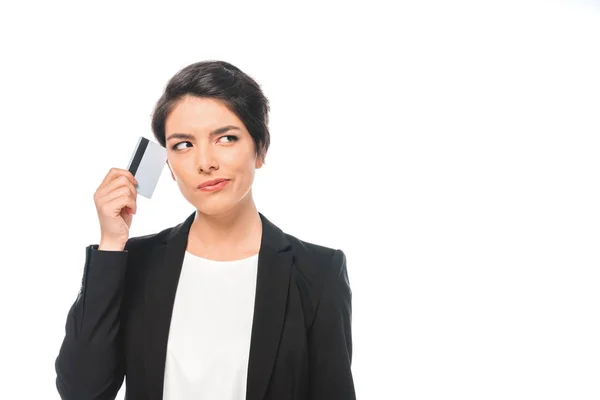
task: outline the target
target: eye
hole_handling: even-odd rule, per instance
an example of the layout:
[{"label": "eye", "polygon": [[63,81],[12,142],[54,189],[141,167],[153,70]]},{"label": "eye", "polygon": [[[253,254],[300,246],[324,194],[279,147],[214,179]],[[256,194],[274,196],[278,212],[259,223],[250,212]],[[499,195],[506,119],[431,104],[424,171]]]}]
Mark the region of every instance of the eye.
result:
[{"label": "eye", "polygon": [[[240,139],[237,136],[233,135],[226,135],[221,137],[218,139],[228,138],[230,142],[236,142]],[[187,141],[185,141],[177,143],[171,147],[173,151],[174,150],[181,150],[177,147],[182,144],[187,143],[191,145],[191,142]]]},{"label": "eye", "polygon": [[191,145],[191,142],[187,141],[183,141],[185,142],[180,142],[172,146],[172,150],[178,150],[177,147],[178,146],[181,144],[186,143],[190,143]]},{"label": "eye", "polygon": [[230,138],[234,139],[231,141],[235,142],[239,140],[239,138],[237,136],[233,135],[225,135],[227,136],[222,136],[220,139],[227,137],[225,138]]}]

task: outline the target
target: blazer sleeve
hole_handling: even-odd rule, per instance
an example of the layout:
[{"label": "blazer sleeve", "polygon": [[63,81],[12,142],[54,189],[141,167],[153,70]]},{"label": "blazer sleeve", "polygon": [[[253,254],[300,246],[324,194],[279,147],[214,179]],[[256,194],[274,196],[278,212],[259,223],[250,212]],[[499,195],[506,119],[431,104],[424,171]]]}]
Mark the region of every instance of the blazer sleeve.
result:
[{"label": "blazer sleeve", "polygon": [[115,398],[124,380],[124,363],[120,330],[120,309],[124,288],[124,283],[128,254],[127,248],[123,251],[100,251],[97,244],[86,247],[86,258],[80,292],[67,315],[65,335],[55,363],[57,390],[63,400],[102,400]]},{"label": "blazer sleeve", "polygon": [[356,399],[354,384],[351,368],[352,356],[351,311],[351,291],[347,271],[345,254],[339,249],[334,251],[329,268],[324,281],[321,295],[309,333],[310,386],[311,400],[352,400]]}]

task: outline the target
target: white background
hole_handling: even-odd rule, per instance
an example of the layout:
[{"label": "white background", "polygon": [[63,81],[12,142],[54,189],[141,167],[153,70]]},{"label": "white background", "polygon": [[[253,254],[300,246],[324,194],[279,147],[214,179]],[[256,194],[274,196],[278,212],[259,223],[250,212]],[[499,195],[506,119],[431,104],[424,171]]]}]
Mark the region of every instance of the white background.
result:
[{"label": "white background", "polygon": [[[432,1],[273,4],[218,2],[162,3],[6,2],[0,8],[1,67],[0,80],[2,214],[0,368],[2,399],[56,399],[54,361],[63,338],[66,315],[79,290],[86,246],[99,241],[99,227],[93,200],[94,191],[110,167],[126,168],[138,136],[151,137],[150,113],[167,80],[181,67],[204,59],[223,59],[236,65],[259,81],[271,102],[272,142],[265,167],[256,173],[254,193],[259,210],[285,231],[307,241],[345,251],[353,294],[354,378],[359,399],[600,399],[599,143],[600,127],[600,5],[598,1],[504,1]],[[152,200],[139,197],[131,235],[151,234],[183,221],[192,211],[165,169]]]}]

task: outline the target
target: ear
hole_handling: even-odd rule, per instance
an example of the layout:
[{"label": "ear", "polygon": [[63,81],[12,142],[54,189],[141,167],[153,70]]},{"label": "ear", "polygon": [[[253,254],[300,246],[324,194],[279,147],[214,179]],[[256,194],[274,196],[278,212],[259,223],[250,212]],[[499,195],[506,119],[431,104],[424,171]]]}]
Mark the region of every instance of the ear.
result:
[{"label": "ear", "polygon": [[176,179],[171,168],[168,160],[167,159],[166,163],[170,171],[170,173],[172,177],[173,180],[176,181]]},{"label": "ear", "polygon": [[265,156],[259,156],[256,158],[255,165],[255,169],[259,169],[265,164],[264,160]]}]

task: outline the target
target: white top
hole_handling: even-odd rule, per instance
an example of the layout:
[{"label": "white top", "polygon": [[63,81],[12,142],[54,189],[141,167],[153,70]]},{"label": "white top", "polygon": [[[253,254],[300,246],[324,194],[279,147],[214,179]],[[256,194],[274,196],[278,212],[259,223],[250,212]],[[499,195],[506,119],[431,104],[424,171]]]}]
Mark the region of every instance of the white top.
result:
[{"label": "white top", "polygon": [[168,340],[165,369],[163,399],[168,400],[204,399],[209,400],[244,400],[246,396],[247,375],[252,324],[253,319],[258,260],[258,254],[245,259],[232,261],[215,261],[199,257],[186,251],[176,295]]}]

